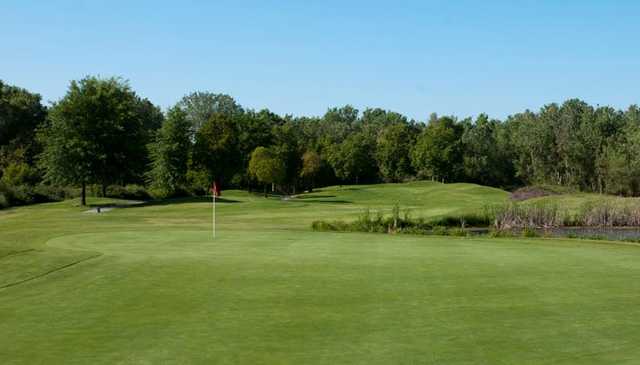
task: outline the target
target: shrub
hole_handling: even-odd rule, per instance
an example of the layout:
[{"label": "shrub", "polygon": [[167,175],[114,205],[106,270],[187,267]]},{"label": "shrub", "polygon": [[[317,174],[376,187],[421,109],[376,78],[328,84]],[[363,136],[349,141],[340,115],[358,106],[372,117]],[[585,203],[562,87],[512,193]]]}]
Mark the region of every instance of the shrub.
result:
[{"label": "shrub", "polygon": [[187,189],[190,194],[197,195],[206,195],[208,192],[207,187],[211,186],[211,182],[206,172],[205,171],[188,169],[186,178],[187,180]]},{"label": "shrub", "polygon": [[40,180],[40,176],[35,168],[27,164],[22,162],[18,163],[14,162],[10,163],[3,169],[2,178],[0,179],[4,185],[9,186],[13,186],[34,185]]},{"label": "shrub", "polygon": [[432,234],[437,235],[448,235],[448,231],[446,227],[440,226],[434,226],[431,231]]},{"label": "shrub", "polygon": [[107,197],[116,198],[127,199],[124,197],[128,194],[124,186],[116,185],[111,185],[107,187],[106,191],[106,195]]},{"label": "shrub", "polygon": [[508,230],[489,229],[488,236],[494,238],[513,237],[515,236],[513,232]]},{"label": "shrub", "polygon": [[393,229],[396,230],[397,230],[399,226],[400,216],[400,209],[399,204],[395,203],[392,209],[392,213]]},{"label": "shrub", "polygon": [[315,231],[351,231],[351,227],[346,223],[339,221],[330,222],[322,221],[313,221],[312,224],[312,229]]},{"label": "shrub", "polygon": [[400,230],[400,233],[406,234],[423,235],[427,235],[432,234],[431,230],[418,227],[405,227]]},{"label": "shrub", "polygon": [[525,227],[521,232],[521,235],[524,237],[539,237],[539,235],[537,231],[536,230],[529,227]]},{"label": "shrub", "polygon": [[23,185],[17,186],[12,186],[12,205],[25,205],[37,203],[46,201],[46,199],[38,199],[42,197],[36,195],[33,186]]},{"label": "shrub", "polygon": [[1,209],[9,207],[9,202],[3,192],[0,192],[0,209]]},{"label": "shrub", "polygon": [[201,194],[197,194],[188,190],[184,187],[178,186],[175,191],[170,192],[165,189],[156,187],[157,188],[151,187],[147,190],[149,196],[153,198],[159,199],[176,198],[187,197],[195,195],[203,195]]},{"label": "shrub", "polygon": [[0,190],[3,194],[7,206],[16,206],[30,204],[37,202],[35,198],[31,187],[22,185],[23,186],[11,186],[3,184],[1,188],[0,186]]},{"label": "shrub", "polygon": [[151,196],[143,186],[134,184],[130,184],[125,186],[125,189],[130,199],[142,200],[146,200],[150,199]]},{"label": "shrub", "polygon": [[453,236],[463,237],[468,235],[468,232],[465,230],[461,228],[450,228],[448,231],[448,235]]},{"label": "shrub", "polygon": [[330,224],[327,222],[318,220],[312,222],[312,229],[315,231],[330,231],[331,229]]},{"label": "shrub", "polygon": [[366,209],[354,222],[350,223],[350,230],[354,231],[367,232],[378,232],[382,233],[387,231],[390,224],[384,218],[383,214],[379,210],[372,216],[370,209]]},{"label": "shrub", "polygon": [[79,189],[42,184],[42,183],[35,186],[31,185],[26,185],[10,186],[0,182],[0,193],[2,196],[0,207],[18,206],[38,203],[42,203],[55,201],[59,201],[79,196]]},{"label": "shrub", "polygon": [[74,198],[80,196],[80,192],[79,189],[70,187],[64,187],[52,185],[44,184],[40,184],[35,187],[35,192],[39,195],[45,197],[47,201],[59,201],[67,199]]},{"label": "shrub", "polygon": [[430,224],[435,226],[436,225],[450,227],[485,227],[491,225],[493,221],[492,217],[486,213],[482,214],[474,213],[464,214],[452,216],[445,216],[436,218],[429,221]]}]

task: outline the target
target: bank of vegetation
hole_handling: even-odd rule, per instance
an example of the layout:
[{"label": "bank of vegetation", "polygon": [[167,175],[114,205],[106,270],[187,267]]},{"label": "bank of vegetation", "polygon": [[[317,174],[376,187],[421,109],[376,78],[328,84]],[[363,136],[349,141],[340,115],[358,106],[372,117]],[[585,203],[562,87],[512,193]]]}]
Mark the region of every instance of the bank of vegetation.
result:
[{"label": "bank of vegetation", "polygon": [[[598,232],[597,229],[628,228],[640,229],[640,201],[633,199],[619,199],[601,199],[597,201],[586,201],[575,208],[562,207],[555,202],[518,202],[510,201],[500,205],[488,205],[478,212],[450,215],[428,218],[411,216],[411,211],[402,209],[396,204],[390,211],[376,210],[377,211],[366,210],[353,220],[320,220],[312,222],[312,230],[321,231],[386,233],[395,234],[399,233],[412,234],[464,236],[485,233],[497,236],[510,236],[517,235],[534,236],[554,232],[558,229],[567,228],[577,228],[567,231],[567,235],[579,233],[581,228],[591,232]],[[637,238],[640,239],[640,230]]]},{"label": "bank of vegetation", "polygon": [[399,205],[395,205],[390,212],[385,213],[381,210],[377,210],[373,211],[368,209],[364,210],[355,220],[335,220],[331,221],[323,220],[317,220],[312,223],[312,229],[319,231],[384,233],[432,234],[449,235],[466,235],[469,227],[485,227],[489,226],[491,222],[489,216],[485,214],[471,214],[451,216],[437,217],[429,219],[422,217],[412,217],[410,210],[402,210]]}]

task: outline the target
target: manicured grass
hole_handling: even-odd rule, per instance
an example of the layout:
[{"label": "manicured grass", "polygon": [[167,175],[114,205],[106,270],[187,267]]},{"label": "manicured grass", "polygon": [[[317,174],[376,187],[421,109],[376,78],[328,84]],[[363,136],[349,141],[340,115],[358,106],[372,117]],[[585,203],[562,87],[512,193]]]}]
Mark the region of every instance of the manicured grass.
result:
[{"label": "manicured grass", "polygon": [[0,340],[0,360],[2,364],[154,363],[293,363],[435,363],[449,364],[636,363],[640,360],[640,323],[640,246],[572,240],[466,238],[314,232],[310,231],[311,220],[353,217],[365,207],[388,210],[395,203],[411,209],[414,215],[436,216],[469,212],[506,199],[506,192],[467,184],[412,183],[408,184],[328,188],[292,200],[266,199],[243,192],[226,192],[218,208],[218,238],[213,242],[210,231],[210,205],[208,199],[189,199],[118,209],[100,215],[83,213],[72,201],[0,211],[0,288]]}]

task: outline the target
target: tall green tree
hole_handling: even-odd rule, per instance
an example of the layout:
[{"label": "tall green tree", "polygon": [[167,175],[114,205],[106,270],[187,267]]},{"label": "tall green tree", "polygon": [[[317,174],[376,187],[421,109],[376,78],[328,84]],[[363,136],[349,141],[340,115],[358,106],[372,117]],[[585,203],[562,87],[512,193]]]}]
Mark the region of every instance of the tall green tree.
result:
[{"label": "tall green tree", "polygon": [[214,113],[202,127],[196,132],[192,164],[194,169],[198,169],[204,172],[209,182],[215,181],[219,187],[229,183],[231,178],[239,168],[240,164],[240,160],[238,140],[238,127],[232,116],[228,114]]},{"label": "tall green tree", "polygon": [[168,111],[166,120],[156,135],[155,140],[149,147],[151,159],[151,168],[147,175],[150,186],[157,194],[164,197],[173,195],[179,190],[185,186],[189,160],[192,145],[190,137],[191,127],[191,123],[187,120],[185,111],[175,106]]},{"label": "tall green tree", "polygon": [[219,114],[231,117],[240,114],[244,112],[241,106],[230,96],[226,94],[219,94],[207,92],[196,91],[185,96],[181,99],[178,105],[185,113],[192,126],[194,134],[205,124],[209,121],[214,114]]},{"label": "tall green tree", "polygon": [[34,139],[37,128],[43,125],[47,114],[46,108],[42,105],[40,96],[18,87],[7,85],[0,80],[0,177],[10,168],[12,172],[11,181],[15,182],[19,180],[15,178],[15,171],[26,172],[20,176],[34,176],[33,166],[35,156],[39,151],[39,146]]},{"label": "tall green tree", "polygon": [[279,184],[283,183],[286,177],[286,171],[285,166],[276,152],[268,148],[260,146],[258,147],[252,152],[249,164],[249,173],[260,182],[264,183],[264,194],[266,198],[268,196],[267,189],[269,184]]},{"label": "tall green tree", "polygon": [[409,126],[403,123],[396,123],[383,128],[377,138],[376,149],[376,158],[379,170],[384,180],[388,182],[399,182],[413,173],[411,166],[410,153],[415,138]]},{"label": "tall green tree", "polygon": [[252,152],[259,146],[269,146],[273,141],[273,128],[285,122],[281,117],[267,109],[264,109],[257,112],[248,109],[241,117],[234,117],[239,128],[238,145],[241,162],[241,169],[236,173],[235,182],[239,185],[243,185],[251,189],[252,181],[250,174],[248,172],[248,165]]},{"label": "tall green tree", "polygon": [[18,87],[7,85],[0,80],[0,146],[6,145],[13,141],[24,143],[30,141],[34,137],[36,128],[44,122],[47,112],[46,108],[42,105],[40,95],[32,93],[24,89]]},{"label": "tall green tree", "polygon": [[102,79],[95,77],[88,77],[79,81],[72,81],[66,95],[51,108],[47,125],[41,132],[39,139],[44,147],[39,159],[39,164],[45,173],[44,178],[53,183],[60,184],[80,185],[82,189],[82,204],[86,205],[86,185],[92,183],[102,184],[104,192],[107,185],[116,181],[124,183],[123,179],[134,174],[135,164],[130,163],[144,155],[145,147],[143,118],[140,114],[140,100],[125,81],[117,78]]},{"label": "tall green tree", "polygon": [[463,158],[464,178],[468,181],[484,185],[505,187],[512,186],[516,183],[512,151],[509,145],[509,137],[503,124],[496,120],[490,120],[486,114],[480,114],[474,124],[465,124],[465,128],[461,139],[463,151]]},{"label": "tall green tree", "polygon": [[637,178],[635,177],[638,172],[636,168],[631,168],[632,163],[629,155],[623,146],[606,146],[597,157],[596,162],[598,172],[600,192],[611,194],[627,195],[631,195],[637,190]]},{"label": "tall green tree", "polygon": [[304,179],[308,182],[309,186],[309,191],[312,191],[314,187],[314,180],[317,175],[320,171],[321,165],[321,159],[319,155],[314,151],[306,151],[302,157],[302,167],[300,173],[300,177]]},{"label": "tall green tree", "polygon": [[399,113],[378,108],[368,108],[362,113],[361,123],[365,125],[369,126],[374,129],[380,129],[391,125],[398,124],[408,124],[408,121],[406,117]]},{"label": "tall green tree", "polygon": [[596,172],[599,180],[598,191],[602,193],[637,196],[640,192],[640,119],[635,119],[633,115],[626,114],[630,111],[633,112],[633,106],[624,116],[625,126],[616,136],[612,136],[608,143],[606,143],[599,154],[596,159],[597,168]]},{"label": "tall green tree", "polygon": [[376,162],[375,146],[376,142],[375,138],[363,132],[358,132],[348,136],[345,141],[340,144],[334,145],[328,156],[328,160],[336,175],[342,181],[358,184],[363,181],[375,181],[378,175],[378,168]]},{"label": "tall green tree", "polygon": [[320,120],[313,121],[315,142],[317,144],[308,147],[321,152],[333,144],[342,142],[353,130],[358,120],[359,111],[350,105],[348,105],[338,108],[330,108]]},{"label": "tall green tree", "polygon": [[[554,104],[546,105],[539,113],[527,111],[509,117],[506,122],[506,127],[509,131],[509,140],[514,149],[516,158],[514,162],[517,177],[528,184],[535,184],[556,183],[557,177],[553,161],[557,161],[554,135],[551,121],[558,116],[558,106]],[[546,117],[540,117],[543,111]]]},{"label": "tall green tree", "polygon": [[429,123],[418,138],[412,152],[412,164],[419,176],[439,180],[454,181],[460,178],[463,170],[462,161],[463,160],[461,139],[463,131],[463,127],[452,118],[448,117],[442,117]]},{"label": "tall green tree", "polygon": [[299,172],[302,166],[302,160],[303,148],[300,144],[301,138],[301,131],[298,124],[288,121],[283,124],[275,126],[272,131],[273,135],[273,139],[271,148],[277,155],[284,165],[285,169],[285,176],[282,184],[287,193],[293,192],[294,194],[299,181]]}]

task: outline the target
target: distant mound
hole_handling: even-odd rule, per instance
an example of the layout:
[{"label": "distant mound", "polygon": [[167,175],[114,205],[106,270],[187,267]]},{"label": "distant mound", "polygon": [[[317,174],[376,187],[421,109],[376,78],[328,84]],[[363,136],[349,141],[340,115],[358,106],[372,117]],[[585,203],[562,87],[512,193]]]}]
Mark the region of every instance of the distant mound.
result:
[{"label": "distant mound", "polygon": [[[349,209],[354,213],[361,213],[365,208],[389,210],[397,203],[401,209],[409,209],[414,216],[427,217],[454,215],[481,211],[488,205],[500,204],[509,198],[509,193],[500,189],[468,183],[458,183],[446,184],[428,181],[418,181],[407,183],[396,183],[365,185],[355,185],[333,186],[317,189],[312,193],[301,194],[293,200],[310,204],[324,203],[341,205],[339,209],[333,208],[332,213],[332,218],[337,218]],[[316,210],[316,215],[320,216],[320,211]]]},{"label": "distant mound", "polygon": [[522,201],[530,199],[553,195],[558,193],[538,187],[524,187],[516,190],[510,194],[510,199],[516,201]]},{"label": "distant mound", "polygon": [[561,186],[543,185],[536,185],[534,186],[528,186],[520,188],[514,191],[510,195],[510,199],[516,201],[521,201],[553,195],[568,194],[575,192],[573,189],[566,187]]}]

